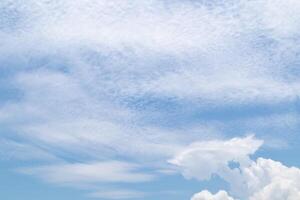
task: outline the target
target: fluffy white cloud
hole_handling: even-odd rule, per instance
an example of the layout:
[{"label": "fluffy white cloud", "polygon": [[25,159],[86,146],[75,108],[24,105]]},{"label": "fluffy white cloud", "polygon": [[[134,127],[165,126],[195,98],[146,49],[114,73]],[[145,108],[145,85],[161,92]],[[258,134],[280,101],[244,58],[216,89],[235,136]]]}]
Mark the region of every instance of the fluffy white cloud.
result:
[{"label": "fluffy white cloud", "polygon": [[189,178],[196,178],[200,180],[205,180],[210,179],[213,174],[220,174],[225,176],[229,173],[238,173],[237,169],[231,169],[228,165],[230,161],[237,162],[243,166],[247,166],[251,162],[249,156],[255,152],[262,144],[262,141],[253,138],[253,136],[249,136],[245,138],[234,138],[228,141],[211,141],[194,143],[181,152],[172,160],[169,162],[178,166],[182,169],[183,175]]},{"label": "fluffy white cloud", "polygon": [[[230,194],[237,198],[253,200],[265,200],[276,199],[274,200],[286,199],[295,200],[300,198],[300,169],[295,167],[288,167],[279,162],[274,161],[270,159],[259,158],[255,161],[250,160],[249,156],[255,152],[262,143],[262,142],[252,137],[248,137],[244,138],[235,138],[228,141],[214,141],[198,144],[195,148],[195,145],[192,145],[177,155],[171,162],[180,168],[184,176],[201,180],[209,179],[212,174],[215,174],[219,176],[229,183],[230,187]],[[201,199],[205,200],[216,199],[224,200],[233,198],[228,196],[226,192],[222,191],[214,195],[207,191],[202,191],[194,196],[192,199]],[[230,166],[230,161],[237,162],[236,166]]]},{"label": "fluffy white cloud", "polygon": [[256,199],[267,200],[272,199],[277,200],[284,199],[291,200],[295,200],[300,198],[300,169],[295,167],[288,167],[279,162],[274,161],[269,159],[258,158],[252,165],[242,171],[246,183],[249,189],[249,199],[252,200],[258,200]]}]

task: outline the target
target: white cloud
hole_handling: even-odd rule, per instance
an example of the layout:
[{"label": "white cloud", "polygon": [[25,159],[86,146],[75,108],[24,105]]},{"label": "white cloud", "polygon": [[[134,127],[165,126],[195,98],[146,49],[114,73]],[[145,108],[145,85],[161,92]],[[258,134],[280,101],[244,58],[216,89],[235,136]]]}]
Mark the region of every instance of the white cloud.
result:
[{"label": "white cloud", "polygon": [[[1,114],[1,121],[10,124],[14,124],[13,129],[21,133],[16,136],[47,146],[48,150],[64,152],[96,158],[106,158],[113,155],[123,155],[135,157],[141,154],[143,158],[152,157],[170,156],[180,147],[182,142],[179,138],[183,138],[179,133],[175,133],[155,127],[147,126],[136,126],[132,125],[134,119],[138,117],[135,111],[115,104],[102,97],[96,98],[87,91],[82,88],[83,86],[75,79],[63,73],[46,70],[38,70],[31,73],[24,73],[19,75],[15,84],[25,92],[21,102],[7,104],[0,110]],[[185,136],[185,142],[190,142]],[[168,137],[173,134],[172,140]]]},{"label": "white cloud", "polygon": [[[253,200],[286,199],[296,200],[300,198],[300,169],[295,167],[288,167],[279,162],[274,161],[270,159],[259,158],[255,161],[250,160],[249,156],[255,152],[261,144],[262,142],[252,137],[247,137],[245,138],[235,138],[228,141],[213,141],[205,143],[200,143],[196,146],[192,145],[182,152],[177,155],[171,162],[179,167],[183,175],[192,178],[196,178],[200,180],[209,179],[212,174],[215,174],[219,176],[229,183],[230,187],[230,194],[237,198]],[[214,195],[207,191],[202,191],[194,196],[191,200],[196,200],[201,199],[205,200],[216,199],[224,200],[233,198],[228,196],[226,192],[222,191]],[[238,164],[234,167],[230,166],[229,161],[233,161]]]},{"label": "white cloud", "polygon": [[59,164],[19,169],[19,171],[23,173],[32,175],[37,176],[48,182],[57,183],[63,185],[76,185],[87,184],[91,183],[112,182],[112,183],[117,182],[131,183],[138,182],[143,182],[153,180],[155,176],[137,171],[141,170],[139,165],[126,162],[114,161],[102,161],[104,162],[86,163]]},{"label": "white cloud", "polygon": [[226,191],[219,191],[219,192],[215,194],[211,194],[209,191],[205,190],[206,191],[201,191],[201,192],[194,195],[191,200],[235,200],[229,196],[228,195]]},{"label": "white cloud", "polygon": [[[19,1],[3,0],[0,4],[0,59],[1,69],[9,71],[10,75],[7,79],[22,94],[16,100],[0,106],[0,121],[15,132],[11,137],[19,138],[45,147],[51,156],[53,152],[84,160],[80,163],[37,167],[26,170],[30,174],[36,175],[53,182],[105,181],[141,180],[149,176],[123,171],[117,167],[112,167],[111,179],[100,173],[94,177],[89,171],[94,172],[107,167],[97,160],[111,160],[113,156],[152,161],[143,163],[146,167],[155,165],[164,166],[163,160],[178,151],[186,144],[203,137],[205,129],[193,134],[188,131],[172,131],[162,128],[160,122],[152,112],[145,112],[149,103],[153,101],[159,112],[166,112],[165,105],[171,99],[184,106],[191,106],[191,102],[209,109],[216,106],[289,103],[298,99],[300,89],[299,74],[296,69],[300,47],[298,40],[300,24],[299,5],[298,0],[210,1],[165,1],[161,0],[139,1],[120,0],[114,1],[107,0]],[[228,140],[194,143],[171,161],[182,169],[187,178],[209,179],[211,175],[216,173],[232,185],[232,193],[239,195],[247,190],[244,170],[254,165],[249,156],[257,150],[262,142],[251,137]],[[253,190],[257,192],[253,198],[271,195],[273,188],[287,189],[273,180],[265,186],[263,191]],[[33,150],[31,146],[9,142],[19,155],[28,158]],[[270,123],[299,123],[288,118],[285,122],[275,117]],[[240,169],[231,169],[227,164],[232,161],[240,164]],[[297,194],[297,187],[292,180],[289,193]],[[83,174],[69,172],[68,169],[83,169]],[[254,124],[266,119],[260,118],[248,122]],[[6,141],[0,152],[5,152],[8,147]],[[20,148],[29,152],[26,156],[18,150]],[[86,163],[91,157],[96,163]],[[206,192],[198,195],[215,196]],[[123,196],[130,195],[121,190]],[[170,172],[167,168],[164,172]]]},{"label": "white cloud", "polygon": [[156,93],[157,92],[163,96],[176,96],[183,99],[200,99],[206,103],[213,102],[221,102],[224,104],[257,102],[255,103],[277,103],[283,101],[292,101],[296,99],[298,95],[299,86],[300,86],[299,82],[291,83],[287,83],[283,81],[275,80],[267,75],[258,75],[251,72],[246,72],[246,74],[241,74],[246,69],[242,69],[240,66],[233,69],[219,69],[208,74],[191,70],[185,70],[167,75],[167,76],[162,77],[152,83],[148,87]]},{"label": "white cloud", "polygon": [[[251,11],[253,15],[258,14],[257,18],[262,23],[260,24],[261,28],[265,28],[275,39],[282,40],[288,38],[294,38],[300,35],[298,31],[300,27],[299,18],[300,20],[300,15],[297,11],[300,7],[299,1],[295,0],[289,0],[285,1],[275,0],[274,1],[268,0],[263,1],[254,1],[250,3],[246,7]],[[265,11],[262,14],[261,11]],[[247,14],[251,14],[249,11]]]},{"label": "white cloud", "polygon": [[[33,53],[29,57],[63,54],[64,59],[70,60],[72,73],[83,83],[99,93],[108,92],[112,94],[133,96],[149,94],[166,97],[175,97],[180,99],[199,100],[203,103],[213,102],[232,103],[243,103],[256,102],[270,103],[295,100],[299,94],[300,84],[298,80],[287,80],[283,74],[290,73],[285,63],[278,63],[273,54],[280,54],[292,43],[286,38],[294,37],[299,27],[296,18],[300,17],[296,11],[299,4],[295,0],[285,1],[244,1],[234,4],[223,2],[222,6],[215,5],[211,7],[199,4],[174,2],[167,7],[163,2],[158,0],[133,2],[129,1],[72,1],[67,0],[60,2],[39,2],[31,1],[11,3],[9,8],[25,18],[20,22],[20,32],[16,31],[5,36],[3,53],[15,55],[18,50],[21,55],[28,51]],[[261,43],[262,34],[266,41],[275,40],[276,45],[266,44],[265,49],[255,48],[256,43]],[[169,67],[156,61],[159,56],[162,61],[169,56],[175,60]],[[297,50],[290,51],[290,61],[295,59]],[[270,55],[265,52],[271,45],[276,52]],[[285,13],[293,13],[292,17],[282,17],[289,16]],[[13,41],[18,41],[15,46]]]},{"label": "white cloud", "polygon": [[[16,11],[25,19],[19,23],[23,23],[27,26],[23,26],[13,35],[18,35],[24,28],[26,32],[21,33],[26,42],[29,40],[36,40],[50,42],[55,45],[61,46],[73,44],[83,44],[94,47],[101,46],[105,48],[114,48],[119,49],[128,46],[135,48],[140,48],[140,47],[157,51],[176,53],[186,49],[199,48],[204,50],[207,47],[218,44],[216,40],[220,41],[225,39],[221,37],[229,33],[228,22],[221,16],[216,15],[205,8],[196,8],[192,5],[179,3],[174,2],[168,10],[165,6],[163,1],[113,1],[72,1],[67,0],[60,2],[39,2],[31,1],[10,3],[11,10]],[[35,37],[29,36],[28,32],[33,33]],[[196,19],[202,18],[201,22]]]},{"label": "white cloud", "polygon": [[300,198],[300,169],[295,167],[288,167],[279,162],[274,161],[269,159],[258,158],[256,162],[252,163],[252,165],[247,168],[243,169],[243,173],[249,189],[250,200],[260,199],[264,200],[271,199],[296,199]]},{"label": "white cloud", "polygon": [[205,180],[210,179],[213,174],[217,173],[225,176],[229,173],[238,173],[238,171],[229,168],[228,163],[232,161],[240,163],[243,166],[247,166],[251,162],[249,156],[255,152],[262,144],[262,141],[254,139],[253,136],[249,136],[245,138],[234,138],[228,141],[216,141],[200,142],[194,143],[178,154],[176,155],[174,159],[170,160],[170,163],[174,164],[180,167],[184,176],[188,178],[196,178],[200,180]]}]

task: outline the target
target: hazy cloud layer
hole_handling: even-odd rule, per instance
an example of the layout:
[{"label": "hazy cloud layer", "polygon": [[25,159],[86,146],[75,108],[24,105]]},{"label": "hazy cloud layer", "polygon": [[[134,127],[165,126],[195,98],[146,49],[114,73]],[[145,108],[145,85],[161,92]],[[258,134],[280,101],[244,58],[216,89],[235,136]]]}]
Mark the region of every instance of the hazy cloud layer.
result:
[{"label": "hazy cloud layer", "polygon": [[[31,174],[54,184],[76,186],[96,182],[97,186],[86,186],[91,197],[108,198],[142,198],[144,191],[108,185],[112,183],[137,183],[162,178],[158,173],[173,175],[178,166],[185,178],[195,178],[201,181],[209,179],[215,173],[231,184],[231,190],[212,194],[207,191],[200,192],[192,199],[233,199],[228,195],[256,199],[296,198],[299,194],[298,169],[288,167],[274,161],[261,158],[255,161],[250,158],[260,147],[265,139],[265,148],[289,148],[291,143],[297,147],[299,122],[298,108],[300,89],[299,71],[300,2],[296,0],[281,1],[277,0],[215,0],[211,1],[127,0],[82,0],[42,1],[3,0],[0,4],[0,148],[1,160],[23,163],[32,160],[46,162],[20,168],[23,173]],[[284,196],[273,196],[273,190],[280,190]],[[253,131],[260,140],[253,136],[239,137]],[[99,190],[99,184],[108,186],[106,191]],[[239,167],[232,169],[228,162]]]}]

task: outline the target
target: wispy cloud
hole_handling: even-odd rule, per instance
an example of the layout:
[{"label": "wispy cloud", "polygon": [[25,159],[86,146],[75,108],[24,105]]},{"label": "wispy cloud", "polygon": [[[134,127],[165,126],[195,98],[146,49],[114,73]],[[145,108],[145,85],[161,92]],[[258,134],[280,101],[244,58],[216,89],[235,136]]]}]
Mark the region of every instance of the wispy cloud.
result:
[{"label": "wispy cloud", "polygon": [[49,161],[51,162],[56,161],[56,162],[61,160],[55,156],[47,151],[33,145],[27,144],[23,141],[24,142],[17,142],[12,140],[6,139],[0,139],[0,147],[1,145],[0,152],[0,160],[5,161],[12,161],[16,160],[27,161],[32,160],[45,161]]},{"label": "wispy cloud", "polygon": [[97,198],[112,199],[136,199],[141,198],[145,196],[145,194],[139,191],[129,190],[119,190],[115,189],[117,190],[104,191],[100,191],[96,192],[90,194],[89,197]]},{"label": "wispy cloud", "polygon": [[20,169],[20,171],[24,173],[38,176],[42,178],[46,181],[57,183],[66,184],[84,183],[107,182],[140,182],[152,180],[154,176],[143,173],[136,172],[140,167],[136,165],[129,163],[117,161],[103,161],[105,162],[89,163],[79,163],[65,164],[51,165],[36,167]]},{"label": "wispy cloud", "polygon": [[[252,179],[245,178],[247,170],[252,172],[256,168],[276,168],[290,173],[291,169],[270,160],[260,159],[253,161],[249,157],[262,145],[262,141],[253,137],[235,138],[227,141],[219,140],[255,130],[258,137],[266,140],[265,144],[271,146],[288,146],[290,141],[299,137],[287,138],[283,136],[287,132],[296,132],[299,125],[297,109],[299,100],[300,88],[299,54],[300,4],[298,0],[208,1],[177,1],[159,0],[139,1],[119,0],[113,1],[105,0],[21,1],[3,0],[0,4],[0,77],[8,89],[12,88],[19,94],[2,103],[1,98],[8,98],[0,93],[0,152],[5,158],[8,151],[13,150],[9,157],[16,159],[48,160],[50,165],[28,167],[22,171],[56,184],[130,182],[151,181],[156,172],[172,175],[175,167],[167,164],[167,160],[177,154],[171,162],[181,169],[185,177],[207,179],[214,173],[218,173],[237,190],[245,185],[243,180],[250,184]],[[144,192],[120,188],[112,190],[94,192],[91,196],[102,198],[141,198]],[[252,198],[259,198],[274,187],[284,188],[273,179],[263,185],[264,191],[253,189],[256,193]],[[227,193],[221,192],[215,195],[216,199],[236,194],[233,189]],[[239,162],[240,170],[232,169],[227,165],[229,161]],[[206,190],[194,198],[215,198]],[[274,112],[260,115],[265,106],[269,106]],[[250,111],[256,114],[243,117],[241,113]],[[278,111],[280,105],[286,105],[289,109]],[[234,120],[227,120],[233,112],[236,116]],[[291,185],[298,185],[291,177]],[[220,114],[217,109],[228,110]],[[146,168],[151,170],[142,172]]]}]

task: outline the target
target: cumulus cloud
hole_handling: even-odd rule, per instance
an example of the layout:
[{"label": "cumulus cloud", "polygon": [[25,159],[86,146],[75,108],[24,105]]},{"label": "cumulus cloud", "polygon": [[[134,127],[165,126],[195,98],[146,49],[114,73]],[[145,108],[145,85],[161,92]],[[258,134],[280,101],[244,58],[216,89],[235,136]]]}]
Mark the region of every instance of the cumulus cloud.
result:
[{"label": "cumulus cloud", "polygon": [[[191,145],[185,150],[181,152],[172,160],[169,162],[176,165],[183,169],[183,174],[188,178],[196,178],[200,180],[210,179],[214,173],[224,173],[224,175],[228,173],[235,173],[236,171],[229,168],[228,163],[231,161],[237,162],[244,166],[249,164],[250,160],[249,155],[253,154],[262,144],[262,141],[253,139],[253,135],[245,138],[235,138],[228,141],[212,141],[195,143]],[[199,167],[199,165],[203,167]]]},{"label": "cumulus cloud", "polygon": [[249,167],[243,170],[246,181],[250,191],[249,196],[250,200],[260,199],[264,200],[273,199],[277,200],[282,199],[290,199],[292,200],[300,198],[300,169],[295,167],[288,167],[279,162],[274,161],[270,159],[257,158],[259,159]]},{"label": "cumulus cloud", "polygon": [[[251,160],[249,156],[255,152],[260,146],[263,143],[253,137],[248,137],[244,138],[236,138],[226,141],[213,141],[196,145],[192,145],[177,155],[171,162],[179,167],[183,175],[189,178],[196,178],[199,180],[209,179],[212,174],[218,175],[230,184],[230,194],[236,198],[253,200],[286,199],[296,199],[300,198],[300,169],[295,167],[288,167],[279,162],[274,161],[270,159],[259,158],[255,161]],[[228,196],[226,191],[220,191],[214,195],[208,191],[203,191],[194,195],[193,200],[205,200],[216,199],[225,200],[229,199],[233,200],[233,197]],[[230,161],[236,162],[237,166],[230,166]]]}]

